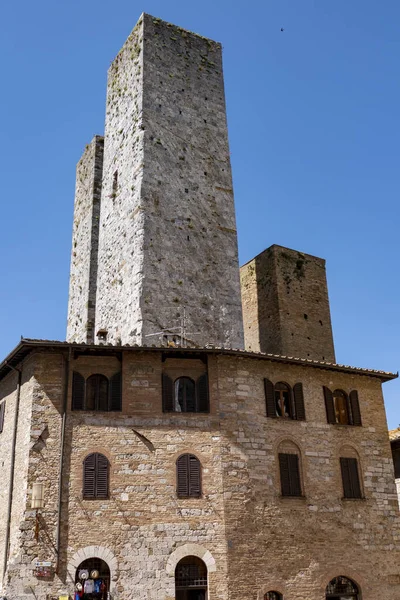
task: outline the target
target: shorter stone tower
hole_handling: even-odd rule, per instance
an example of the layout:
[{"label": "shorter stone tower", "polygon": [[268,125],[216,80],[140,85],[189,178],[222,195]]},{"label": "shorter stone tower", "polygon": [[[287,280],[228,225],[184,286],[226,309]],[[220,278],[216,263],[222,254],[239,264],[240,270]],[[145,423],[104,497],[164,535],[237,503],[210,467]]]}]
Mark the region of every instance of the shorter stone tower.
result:
[{"label": "shorter stone tower", "polygon": [[326,260],[276,245],[275,244],[241,267],[241,283],[245,340],[245,350],[264,352],[330,362],[335,362],[335,356],[325,266]]}]

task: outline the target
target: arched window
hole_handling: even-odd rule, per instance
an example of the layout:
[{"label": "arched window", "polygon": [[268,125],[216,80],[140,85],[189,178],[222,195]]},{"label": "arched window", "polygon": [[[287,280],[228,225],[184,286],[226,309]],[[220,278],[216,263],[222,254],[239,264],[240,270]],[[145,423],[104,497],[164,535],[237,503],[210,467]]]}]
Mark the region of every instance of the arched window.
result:
[{"label": "arched window", "polygon": [[360,598],[358,586],[351,580],[346,577],[342,576],[338,576],[333,579],[328,585],[326,589],[326,594],[325,596],[326,600],[359,600]]},{"label": "arched window", "polygon": [[275,408],[277,416],[280,417],[293,418],[293,409],[292,396],[290,386],[282,382],[277,382],[274,387],[275,403]]},{"label": "arched window", "polygon": [[86,410],[94,410],[107,411],[108,409],[109,382],[106,376],[99,374],[94,374],[87,379],[86,384]]},{"label": "arched window", "polygon": [[207,594],[207,568],[204,562],[196,556],[186,556],[177,565],[175,571],[175,596],[176,600],[206,600]]},{"label": "arched window", "polygon": [[122,407],[122,381],[121,372],[117,372],[109,379],[101,374],[96,374],[92,375],[86,379],[78,372],[74,370],[72,382],[72,410],[120,411]]},{"label": "arched window", "polygon": [[209,407],[208,378],[207,373],[202,374],[195,382],[192,378],[185,376],[179,377],[174,381],[165,373],[162,374],[162,390],[163,412],[178,412],[209,413]]},{"label": "arched window", "polygon": [[336,423],[343,424],[350,424],[349,411],[348,399],[347,394],[341,390],[335,390],[333,393],[334,404],[335,416]]},{"label": "arched window", "polygon": [[302,495],[301,475],[300,452],[296,444],[289,440],[284,440],[279,446],[278,455],[280,476],[281,490],[282,496],[295,497],[301,497]]},{"label": "arched window", "polygon": [[283,596],[279,593],[275,591],[269,591],[271,592],[267,592],[264,597],[264,600],[283,600]]},{"label": "arched window", "polygon": [[110,570],[106,562],[99,558],[89,558],[81,563],[76,570],[75,581],[76,590],[84,592],[86,594],[93,594],[92,598],[105,598],[110,587]]},{"label": "arched window", "polygon": [[184,454],[179,457],[176,463],[177,483],[177,496],[180,498],[186,498],[190,497],[197,498],[201,497],[201,464],[197,457],[191,454]]},{"label": "arched window", "polygon": [[92,453],[85,458],[83,464],[83,498],[88,499],[103,499],[108,498],[109,492],[109,461],[105,456],[99,453]]},{"label": "arched window", "polygon": [[174,408],[175,412],[196,412],[196,403],[195,382],[191,378],[187,377],[181,377],[176,379],[174,383]]}]

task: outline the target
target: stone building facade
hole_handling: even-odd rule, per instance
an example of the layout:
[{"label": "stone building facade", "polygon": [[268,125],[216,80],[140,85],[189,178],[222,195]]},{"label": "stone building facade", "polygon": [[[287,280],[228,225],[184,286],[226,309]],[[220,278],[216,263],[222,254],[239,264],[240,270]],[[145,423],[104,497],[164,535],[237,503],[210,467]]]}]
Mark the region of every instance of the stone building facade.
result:
[{"label": "stone building facade", "polygon": [[[395,374],[335,364],[324,260],[274,245],[242,268],[243,334],[236,239],[219,45],[144,14],[110,69],[105,137],[95,136],[78,165],[76,191],[67,342],[23,339],[0,366],[0,591],[7,600],[72,600],[82,587],[87,599],[139,600],[398,600],[400,596],[400,521],[381,386]],[[175,319],[181,323],[176,335],[169,307],[176,294]]]}]

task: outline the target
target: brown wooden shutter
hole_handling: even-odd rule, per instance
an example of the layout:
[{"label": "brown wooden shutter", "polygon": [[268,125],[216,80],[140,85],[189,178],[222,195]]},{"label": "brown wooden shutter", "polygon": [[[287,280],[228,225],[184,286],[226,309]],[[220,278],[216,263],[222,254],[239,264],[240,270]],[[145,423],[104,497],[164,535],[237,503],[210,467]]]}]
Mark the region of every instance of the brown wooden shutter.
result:
[{"label": "brown wooden shutter", "polygon": [[327,422],[332,424],[336,424],[336,419],[334,405],[333,394],[331,390],[325,386],[323,386],[325,400],[325,404],[327,417]]},{"label": "brown wooden shutter", "polygon": [[174,410],[173,384],[172,379],[163,373],[162,378],[162,389],[163,411],[166,412],[170,412]]},{"label": "brown wooden shutter", "polygon": [[104,455],[100,454],[96,454],[96,467],[95,471],[96,475],[95,498],[108,498],[108,490],[109,468],[109,464],[108,460]]},{"label": "brown wooden shutter", "polygon": [[189,497],[189,456],[190,455],[186,454],[179,457],[176,463],[177,487],[177,496],[181,498]]},{"label": "brown wooden shutter", "polygon": [[197,498],[201,496],[201,468],[200,461],[193,455],[189,455],[189,496]]},{"label": "brown wooden shutter", "polygon": [[85,406],[84,407],[85,395],[85,380],[83,376],[74,370],[73,374],[72,387],[72,410],[83,410]]},{"label": "brown wooden shutter", "polygon": [[293,454],[279,453],[279,460],[281,484],[281,491],[283,496],[301,496],[301,486],[299,468],[299,458],[297,454]]},{"label": "brown wooden shutter", "polygon": [[302,383],[296,383],[293,388],[294,403],[295,409],[295,418],[298,420],[305,420],[305,408],[304,401],[303,388]]},{"label": "brown wooden shutter", "polygon": [[111,377],[109,387],[109,394],[110,398],[109,405],[111,411],[121,411],[122,407],[122,376],[120,371]]},{"label": "brown wooden shutter", "polygon": [[360,409],[359,405],[358,392],[355,390],[351,390],[350,395],[349,394],[352,419],[352,424],[356,426],[360,426],[362,425]]},{"label": "brown wooden shutter", "polygon": [[358,469],[358,462],[356,458],[347,458],[341,457],[340,460],[342,476],[344,497],[347,498],[362,498],[361,488],[360,483]]},{"label": "brown wooden shutter", "polygon": [[197,400],[197,412],[209,413],[209,396],[208,377],[207,373],[202,374],[197,380],[196,388]]},{"label": "brown wooden shutter", "polygon": [[6,402],[4,400],[0,405],[0,433],[2,433],[4,425],[5,409]]},{"label": "brown wooden shutter", "polygon": [[85,459],[83,465],[83,498],[90,499],[95,498],[96,484],[96,454],[89,454]]},{"label": "brown wooden shutter", "polygon": [[272,382],[266,378],[264,378],[265,395],[266,405],[266,413],[268,417],[276,418],[277,416],[276,411],[274,386]]}]

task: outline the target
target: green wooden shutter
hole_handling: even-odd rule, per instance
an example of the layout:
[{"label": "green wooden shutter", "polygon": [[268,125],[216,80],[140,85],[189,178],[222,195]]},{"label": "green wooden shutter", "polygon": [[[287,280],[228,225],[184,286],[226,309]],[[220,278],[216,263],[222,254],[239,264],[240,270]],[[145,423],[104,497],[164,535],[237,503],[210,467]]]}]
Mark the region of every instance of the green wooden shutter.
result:
[{"label": "green wooden shutter", "polygon": [[362,498],[361,488],[360,484],[358,468],[358,462],[356,458],[351,458],[341,457],[340,460],[342,476],[344,498]]},{"label": "green wooden shutter", "polygon": [[122,375],[120,371],[111,377],[110,381],[109,390],[110,390],[109,395],[110,395],[109,406],[111,411],[122,411]]},{"label": "green wooden shutter", "polygon": [[162,389],[163,411],[166,412],[170,412],[174,410],[174,402],[173,387],[173,383],[171,378],[164,374],[162,376]]},{"label": "green wooden shutter", "polygon": [[96,454],[93,453],[87,456],[84,461],[83,466],[83,498],[90,499],[95,498],[96,484]]},{"label": "green wooden shutter", "polygon": [[276,411],[274,386],[272,382],[266,378],[264,378],[265,397],[266,403],[266,413],[268,417],[276,418],[277,416]]},{"label": "green wooden shutter", "polygon": [[85,406],[85,380],[83,376],[78,372],[74,371],[73,373],[72,386],[72,410],[83,410]]},{"label": "green wooden shutter", "polygon": [[331,390],[325,386],[323,386],[325,401],[326,412],[327,418],[327,422],[331,424],[335,424],[336,423],[336,419],[334,405],[333,394]]},{"label": "green wooden shutter", "polygon": [[4,400],[0,405],[0,433],[2,433],[4,425],[5,409],[6,402]]},{"label": "green wooden shutter", "polygon": [[108,498],[109,478],[109,464],[108,460],[104,455],[100,454],[96,454],[96,466],[95,471],[96,475],[95,496],[97,498]]},{"label": "green wooden shutter", "polygon": [[201,467],[200,462],[195,455],[189,455],[188,459],[189,465],[189,496],[197,498],[201,496]]},{"label": "green wooden shutter", "polygon": [[189,456],[190,455],[186,454],[179,457],[176,463],[177,489],[177,496],[180,498],[184,498],[189,496]]},{"label": "green wooden shutter", "polygon": [[202,374],[197,380],[196,388],[197,398],[197,412],[209,413],[209,396],[208,377],[207,373]]},{"label": "green wooden shutter", "polygon": [[358,396],[358,392],[356,390],[352,390],[349,395],[350,401],[351,412],[352,418],[352,424],[356,426],[360,426],[362,425],[360,409]]},{"label": "green wooden shutter", "polygon": [[296,383],[293,388],[294,403],[295,409],[295,418],[298,420],[305,420],[305,408],[304,401],[303,388],[302,383]]}]

